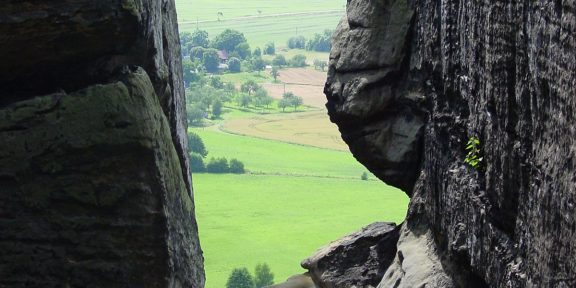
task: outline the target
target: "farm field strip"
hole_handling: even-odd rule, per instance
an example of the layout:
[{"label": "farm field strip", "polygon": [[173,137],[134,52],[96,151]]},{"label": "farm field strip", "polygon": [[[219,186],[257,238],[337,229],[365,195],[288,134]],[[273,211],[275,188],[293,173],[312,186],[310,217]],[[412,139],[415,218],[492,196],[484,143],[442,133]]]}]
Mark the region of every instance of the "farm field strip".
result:
[{"label": "farm field strip", "polygon": [[285,114],[278,114],[264,115],[260,117],[240,118],[227,121],[221,125],[220,129],[228,133],[274,140],[289,143],[316,147],[341,151],[349,151],[347,146],[343,141],[337,128],[334,124],[329,121],[325,111],[307,112]]},{"label": "farm field strip", "polygon": [[277,48],[285,47],[288,40],[291,36],[300,35],[307,37],[311,37],[316,33],[320,33],[327,29],[335,29],[339,21],[344,12],[331,14],[288,16],[283,16],[264,18],[266,17],[240,20],[227,20],[205,23],[201,23],[191,22],[179,25],[181,32],[186,31],[190,32],[197,29],[206,30],[212,38],[226,29],[232,28],[241,32],[245,35],[252,48],[258,47],[262,47],[270,41],[275,42]]},{"label": "farm field strip", "polygon": [[244,0],[240,6],[238,0],[176,0],[176,4],[178,15],[180,21],[213,20],[218,19],[218,13],[221,12],[223,18],[230,18],[259,15],[277,14],[295,12],[309,12],[333,10],[339,9],[344,11],[346,2],[345,0],[299,0],[281,1],[259,0]]}]

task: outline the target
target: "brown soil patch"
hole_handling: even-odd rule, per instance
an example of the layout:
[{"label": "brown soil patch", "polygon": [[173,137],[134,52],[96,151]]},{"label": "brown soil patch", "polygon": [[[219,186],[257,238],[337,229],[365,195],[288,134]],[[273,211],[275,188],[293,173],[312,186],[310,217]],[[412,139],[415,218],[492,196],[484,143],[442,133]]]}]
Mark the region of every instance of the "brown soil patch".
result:
[{"label": "brown soil patch", "polygon": [[279,79],[284,83],[282,84],[267,83],[262,85],[269,93],[273,97],[277,99],[281,99],[284,92],[291,92],[298,96],[302,97],[305,105],[321,108],[325,108],[326,99],[323,90],[327,75],[326,72],[323,72],[307,68],[290,68],[281,70]]}]

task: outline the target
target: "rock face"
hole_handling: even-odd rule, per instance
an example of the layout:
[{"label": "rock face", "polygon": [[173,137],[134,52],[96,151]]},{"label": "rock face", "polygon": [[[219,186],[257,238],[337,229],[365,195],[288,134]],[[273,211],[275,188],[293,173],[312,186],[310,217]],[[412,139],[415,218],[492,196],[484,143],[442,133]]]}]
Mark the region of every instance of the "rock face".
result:
[{"label": "rock face", "polygon": [[7,1],[0,6],[0,101],[0,249],[0,287],[204,287],[203,261],[194,213],[194,202],[186,152],[186,122],[176,15],[173,1],[124,0],[120,1]]},{"label": "rock face", "polygon": [[[384,181],[402,189],[412,197],[408,215],[398,245],[398,254],[380,287],[411,287],[415,283],[429,287],[469,287],[576,287],[576,210],[576,26],[575,1],[513,1],[349,0],[346,18],[341,21],[335,35],[326,91],[331,119],[337,123],[354,156]],[[467,141],[475,137],[479,139],[481,163],[476,169],[465,163]],[[423,255],[435,255],[430,263],[416,270],[407,265]],[[408,243],[414,243],[421,252],[400,253]]]},{"label": "rock face", "polygon": [[382,278],[386,270],[392,262],[396,254],[396,246],[399,236],[399,231],[397,226],[392,223],[377,222],[370,225],[357,232],[351,234],[331,243],[327,246],[320,249],[312,256],[302,262],[302,267],[309,270],[313,280],[321,288],[342,288],[361,287],[365,288],[376,287]]}]

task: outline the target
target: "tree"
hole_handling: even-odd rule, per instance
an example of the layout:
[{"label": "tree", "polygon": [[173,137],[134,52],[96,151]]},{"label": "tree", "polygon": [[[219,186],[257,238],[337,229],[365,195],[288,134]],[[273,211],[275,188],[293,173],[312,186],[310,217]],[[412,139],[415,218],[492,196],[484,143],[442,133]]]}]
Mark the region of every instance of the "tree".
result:
[{"label": "tree", "polygon": [[180,38],[180,43],[183,45],[188,43],[191,42],[192,38],[192,34],[189,32],[181,32],[179,36]]},{"label": "tree", "polygon": [[[245,172],[244,164],[240,161],[236,159],[231,159],[229,163],[229,171],[230,173],[239,174],[244,174]],[[272,282],[271,284],[273,284]]]},{"label": "tree", "polygon": [[187,109],[187,113],[188,123],[193,126],[200,126],[202,123],[202,121],[205,116],[205,111],[200,105],[196,104],[195,105],[189,106]]},{"label": "tree", "polygon": [[220,100],[216,99],[215,99],[212,104],[212,117],[213,119],[217,119],[220,118],[222,111],[222,103]]},{"label": "tree", "polygon": [[209,35],[207,31],[201,30],[198,29],[191,33],[190,40],[192,46],[195,47],[199,47],[208,48],[209,46]]},{"label": "tree", "polygon": [[278,79],[276,78],[280,76],[279,68],[276,66],[274,66],[270,72],[271,76],[275,79],[273,80],[276,81]]},{"label": "tree", "polygon": [[252,101],[252,97],[249,96],[251,95],[246,94],[242,94],[238,99],[238,103],[240,107],[248,107]]},{"label": "tree", "polygon": [[204,51],[203,58],[203,63],[206,70],[207,71],[211,73],[214,73],[218,71],[219,62],[220,62],[218,54],[218,51],[215,49],[207,49]]},{"label": "tree", "polygon": [[217,35],[213,41],[212,46],[217,49],[224,50],[228,52],[232,52],[237,45],[241,43],[248,42],[242,32],[230,29],[225,29],[221,34]]},{"label": "tree", "polygon": [[190,162],[189,160],[191,171],[194,172],[204,172],[205,170],[205,165],[202,156],[196,153],[191,153],[189,154]]},{"label": "tree", "polygon": [[248,80],[241,85],[241,92],[248,93],[248,95],[250,95],[257,90],[261,88],[254,80]]},{"label": "tree", "polygon": [[206,166],[206,171],[209,173],[226,173],[229,171],[229,167],[228,162],[226,158],[220,158],[214,159],[216,158],[211,158],[209,162]]},{"label": "tree", "polygon": [[199,155],[204,158],[208,155],[208,152],[200,136],[192,132],[189,132],[187,137],[188,139],[188,151],[190,154],[195,153]]},{"label": "tree", "polygon": [[199,47],[195,47],[191,48],[190,52],[190,56],[191,60],[202,60],[204,52],[206,49],[202,47],[197,46]]},{"label": "tree", "polygon": [[306,45],[306,38],[303,36],[295,36],[288,39],[288,47],[291,49],[305,49]]},{"label": "tree", "polygon": [[209,77],[210,86],[217,89],[222,89],[224,87],[224,83],[222,81],[220,77],[216,76],[213,76]]},{"label": "tree", "polygon": [[274,55],[275,53],[275,43],[273,42],[267,42],[269,43],[265,44],[263,53],[266,55]]},{"label": "tree", "polygon": [[322,52],[329,52],[331,49],[331,40],[333,32],[332,30],[326,30],[321,34],[316,33],[313,38],[308,41],[306,45],[306,49],[309,50],[317,51]]},{"label": "tree", "polygon": [[251,52],[249,44],[247,42],[243,42],[234,47],[234,52],[236,52],[238,54],[241,59],[246,59],[250,57],[251,56]]},{"label": "tree", "polygon": [[186,88],[187,87],[193,82],[197,81],[200,76],[196,73],[196,69],[194,65],[191,60],[187,59],[183,59],[182,65],[183,69],[183,76],[185,84]]},{"label": "tree", "polygon": [[291,107],[289,100],[284,98],[282,99],[278,102],[278,107],[282,109],[283,112],[285,112],[285,108],[289,107],[290,105]]},{"label": "tree", "polygon": [[233,57],[228,60],[228,68],[230,72],[237,73],[241,71],[241,63],[240,59]]},{"label": "tree", "polygon": [[226,286],[226,288],[254,288],[254,282],[249,272],[246,268],[237,268],[232,271],[232,272],[228,279]]},{"label": "tree", "polygon": [[272,97],[268,95],[268,93],[265,89],[261,88],[257,89],[253,98],[254,101],[256,106],[265,106],[268,108],[271,103],[273,102],[273,98]]},{"label": "tree", "polygon": [[367,172],[363,172],[361,175],[361,180],[367,181],[368,179],[368,174]]},{"label": "tree", "polygon": [[266,64],[262,58],[260,57],[254,57],[252,60],[252,69],[259,72],[258,73],[259,75],[260,71],[264,70],[266,66]]},{"label": "tree", "polygon": [[305,56],[301,54],[297,54],[292,57],[289,62],[290,66],[295,67],[304,67],[307,65],[306,62],[306,56]]},{"label": "tree", "polygon": [[282,55],[276,55],[272,62],[272,65],[280,67],[287,65],[287,63],[285,57]]},{"label": "tree", "polygon": [[257,47],[252,54],[255,56],[259,57],[262,56],[262,52],[260,48],[258,47]]},{"label": "tree", "polygon": [[274,274],[272,273],[271,272],[269,266],[265,263],[261,264],[258,264],[255,269],[255,287],[258,288],[267,287],[265,286],[273,285],[274,278]]},{"label": "tree", "polygon": [[302,97],[296,96],[290,100],[291,107],[292,106],[293,106],[295,112],[297,109],[297,107],[301,106],[303,104],[303,100]]},{"label": "tree", "polygon": [[279,107],[284,109],[283,110],[283,112],[285,108],[289,106],[293,106],[295,111],[296,111],[297,107],[303,104],[303,99],[300,97],[295,95],[291,92],[287,92],[283,94],[283,100],[282,98],[281,102],[286,102],[281,105],[286,105],[283,107]]},{"label": "tree", "polygon": [[271,103],[272,104],[274,100],[271,96],[267,96],[265,97],[261,100],[261,103],[266,106],[267,109]]}]

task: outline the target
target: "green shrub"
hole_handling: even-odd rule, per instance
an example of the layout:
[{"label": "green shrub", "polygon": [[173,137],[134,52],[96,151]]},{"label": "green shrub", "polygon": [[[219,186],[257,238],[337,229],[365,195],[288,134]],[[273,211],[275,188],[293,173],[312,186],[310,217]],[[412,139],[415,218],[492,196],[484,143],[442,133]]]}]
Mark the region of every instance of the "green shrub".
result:
[{"label": "green shrub", "polygon": [[210,173],[226,173],[229,171],[229,167],[228,162],[226,158],[220,158],[214,159],[216,158],[211,158],[209,162],[206,166],[206,171]]},{"label": "green shrub", "polygon": [[236,159],[231,159],[229,165],[229,171],[230,173],[239,174],[244,174],[245,172],[244,164],[240,161]]},{"label": "green shrub", "polygon": [[200,154],[196,153],[190,153],[190,161],[189,159],[190,167],[192,172],[203,172],[205,171],[205,167],[204,163],[203,158]]},{"label": "green shrub", "polygon": [[368,174],[367,172],[363,172],[361,176],[361,180],[367,181],[368,179]]},{"label": "green shrub", "polygon": [[301,54],[296,54],[298,55],[294,55],[289,61],[289,65],[293,67],[304,67],[307,65],[306,62],[306,56],[305,56]]},{"label": "green shrub", "polygon": [[240,59],[236,58],[237,57],[233,57],[229,59],[228,64],[228,68],[230,72],[237,73],[241,71],[241,67],[242,67]]}]

